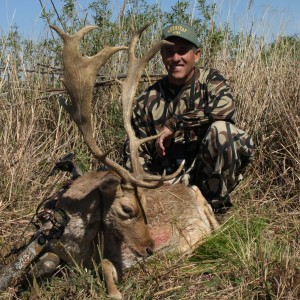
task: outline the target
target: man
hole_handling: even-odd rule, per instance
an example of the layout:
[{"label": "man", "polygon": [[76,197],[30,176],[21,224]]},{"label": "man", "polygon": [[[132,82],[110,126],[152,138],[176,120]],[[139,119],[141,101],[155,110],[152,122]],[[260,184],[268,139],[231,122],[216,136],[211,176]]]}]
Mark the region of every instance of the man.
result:
[{"label": "man", "polygon": [[[253,159],[253,144],[251,138],[243,131],[237,128],[234,121],[235,105],[231,92],[226,80],[217,69],[200,68],[196,66],[200,58],[200,50],[197,35],[193,27],[186,24],[174,24],[163,29],[162,38],[174,44],[165,46],[161,50],[162,60],[167,72],[167,76],[153,84],[139,97],[133,110],[132,124],[137,136],[142,138],[162,132],[158,140],[141,145],[140,158],[146,172],[161,173],[165,168],[168,173],[175,171],[182,160],[186,159],[185,172],[184,178],[188,177],[188,184],[196,184],[211,205],[216,210],[222,207],[228,207],[232,206],[229,194],[238,182],[241,170]],[[126,165],[130,167],[128,160]]]}]

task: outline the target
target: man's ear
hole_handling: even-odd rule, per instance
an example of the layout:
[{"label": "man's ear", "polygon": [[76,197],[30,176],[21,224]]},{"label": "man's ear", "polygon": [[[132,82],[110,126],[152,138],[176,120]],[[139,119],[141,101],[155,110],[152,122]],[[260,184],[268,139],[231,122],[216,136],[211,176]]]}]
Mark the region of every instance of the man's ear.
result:
[{"label": "man's ear", "polygon": [[197,48],[195,54],[195,63],[197,63],[200,59],[201,52],[200,48]]}]

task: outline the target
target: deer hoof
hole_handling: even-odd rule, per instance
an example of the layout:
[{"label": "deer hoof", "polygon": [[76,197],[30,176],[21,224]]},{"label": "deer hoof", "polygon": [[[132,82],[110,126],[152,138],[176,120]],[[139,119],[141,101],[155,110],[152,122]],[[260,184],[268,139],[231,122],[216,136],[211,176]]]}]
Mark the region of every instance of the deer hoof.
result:
[{"label": "deer hoof", "polygon": [[116,288],[116,290],[109,292],[108,295],[109,298],[114,299],[120,300],[122,299],[122,295]]}]

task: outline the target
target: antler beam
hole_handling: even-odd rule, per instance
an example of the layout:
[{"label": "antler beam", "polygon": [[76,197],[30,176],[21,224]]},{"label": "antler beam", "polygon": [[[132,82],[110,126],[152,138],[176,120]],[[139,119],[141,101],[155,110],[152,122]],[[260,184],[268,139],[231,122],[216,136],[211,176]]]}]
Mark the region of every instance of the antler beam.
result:
[{"label": "antler beam", "polygon": [[139,145],[158,138],[160,134],[152,136],[142,139],[138,139],[135,135],[135,133],[131,125],[131,121],[133,104],[137,88],[144,69],[147,64],[164,45],[173,45],[173,44],[165,40],[158,41],[146,52],[144,56],[139,59],[136,58],[134,52],[136,45],[142,33],[151,24],[147,24],[140,29],[134,32],[131,39],[128,51],[129,60],[128,63],[128,72],[126,80],[123,83],[122,94],[123,114],[124,126],[128,136],[130,148],[130,156],[133,173],[139,178],[146,180],[168,180],[177,176],[183,168],[184,161],[176,172],[167,176],[163,175],[163,177],[150,175],[144,172],[143,168],[138,159],[139,155],[138,156]]}]

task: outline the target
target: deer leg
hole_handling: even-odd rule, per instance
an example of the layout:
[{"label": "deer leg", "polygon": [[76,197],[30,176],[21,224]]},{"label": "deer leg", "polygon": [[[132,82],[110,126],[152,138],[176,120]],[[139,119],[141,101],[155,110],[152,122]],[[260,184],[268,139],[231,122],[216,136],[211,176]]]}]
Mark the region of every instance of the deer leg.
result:
[{"label": "deer leg", "polygon": [[205,213],[211,225],[214,230],[218,230],[220,227],[220,225],[218,221],[216,219],[212,208],[206,201],[206,204],[204,210]]},{"label": "deer leg", "polygon": [[38,278],[49,277],[53,274],[60,263],[60,258],[55,254],[51,252],[48,252],[41,256],[37,262],[33,267],[30,273],[35,277]]},{"label": "deer leg", "polygon": [[103,259],[102,262],[102,266],[104,278],[107,288],[108,293],[108,297],[115,299],[122,299],[122,296],[115,283],[116,282],[118,281],[118,277],[117,272],[112,262],[107,259]]},{"label": "deer leg", "polygon": [[49,277],[54,273],[58,266],[60,262],[60,261],[59,257],[55,254],[51,252],[46,252],[45,254],[40,257],[27,273],[23,279],[22,278],[21,284],[23,284],[29,287],[30,287],[30,300],[40,299],[40,291],[38,283],[38,280],[42,278]]}]

